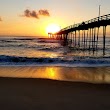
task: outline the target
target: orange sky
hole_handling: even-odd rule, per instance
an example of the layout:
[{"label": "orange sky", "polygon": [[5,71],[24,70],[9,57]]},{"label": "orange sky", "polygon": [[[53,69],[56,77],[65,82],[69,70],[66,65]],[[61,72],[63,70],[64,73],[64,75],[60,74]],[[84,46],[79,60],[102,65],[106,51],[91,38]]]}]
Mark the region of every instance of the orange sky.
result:
[{"label": "orange sky", "polygon": [[[46,0],[48,1],[44,0],[37,1],[33,0],[29,1],[30,0],[24,1],[26,0],[11,0],[9,1],[5,0],[1,0],[0,7],[0,19],[3,21],[0,21],[0,35],[14,35],[21,36],[19,35],[26,36],[47,36],[47,34],[46,29],[49,24],[57,24],[62,28],[71,25],[75,23],[79,23],[83,21],[85,21],[98,16],[98,9],[99,3],[101,6],[101,15],[105,14],[109,14],[110,6],[109,8],[110,0],[68,0]],[[25,12],[26,10],[30,11],[26,13]],[[47,14],[45,10],[49,11],[48,12]]]}]

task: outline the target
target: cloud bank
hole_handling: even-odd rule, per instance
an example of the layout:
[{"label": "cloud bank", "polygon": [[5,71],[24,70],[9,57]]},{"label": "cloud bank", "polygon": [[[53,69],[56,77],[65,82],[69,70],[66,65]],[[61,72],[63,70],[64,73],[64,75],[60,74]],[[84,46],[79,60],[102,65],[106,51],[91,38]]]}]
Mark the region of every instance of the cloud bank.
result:
[{"label": "cloud bank", "polygon": [[45,9],[41,9],[37,11],[35,10],[31,10],[27,9],[25,10],[24,11],[24,12],[22,16],[23,17],[34,18],[39,19],[40,17],[38,16],[50,16],[50,15],[49,11]]}]

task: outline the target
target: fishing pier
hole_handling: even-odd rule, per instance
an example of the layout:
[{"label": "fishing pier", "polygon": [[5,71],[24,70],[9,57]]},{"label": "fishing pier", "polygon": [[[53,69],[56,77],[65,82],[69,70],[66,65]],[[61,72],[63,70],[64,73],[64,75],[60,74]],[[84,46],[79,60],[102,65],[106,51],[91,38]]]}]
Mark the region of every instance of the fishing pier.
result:
[{"label": "fishing pier", "polygon": [[87,21],[82,22],[77,24],[71,25],[67,27],[62,29],[58,32],[53,34],[52,33],[48,33],[49,38],[53,38],[61,40],[64,40],[66,42],[71,42],[74,47],[74,48],[78,49],[87,50],[91,50],[96,51],[98,48],[98,44],[100,35],[100,31],[99,33],[100,29],[103,35],[102,41],[103,40],[102,46],[103,54],[105,54],[106,44],[106,29],[109,24],[110,26],[110,14],[108,14],[106,15],[100,16]]}]

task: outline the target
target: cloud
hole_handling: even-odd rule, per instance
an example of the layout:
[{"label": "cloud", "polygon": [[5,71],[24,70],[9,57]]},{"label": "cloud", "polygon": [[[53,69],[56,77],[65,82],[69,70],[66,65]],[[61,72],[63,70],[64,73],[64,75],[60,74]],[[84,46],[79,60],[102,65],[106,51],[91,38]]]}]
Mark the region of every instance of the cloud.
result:
[{"label": "cloud", "polygon": [[30,14],[31,16],[37,18],[38,19],[39,18],[37,12],[33,10]]},{"label": "cloud", "polygon": [[0,16],[0,21],[2,21],[2,18]]},{"label": "cloud", "polygon": [[31,18],[35,18],[38,19],[39,18],[37,12],[35,10],[31,11],[28,9],[27,8],[24,12],[24,15],[23,16]]},{"label": "cloud", "polygon": [[39,15],[48,16],[50,16],[49,11],[44,9],[45,10],[40,9],[42,10],[39,10]]},{"label": "cloud", "polygon": [[20,16],[24,17],[33,18],[39,19],[39,17],[40,15],[45,16],[50,16],[50,15],[49,11],[45,9],[41,9],[37,11],[35,10],[31,10],[28,9],[24,10],[24,11],[23,15]]}]

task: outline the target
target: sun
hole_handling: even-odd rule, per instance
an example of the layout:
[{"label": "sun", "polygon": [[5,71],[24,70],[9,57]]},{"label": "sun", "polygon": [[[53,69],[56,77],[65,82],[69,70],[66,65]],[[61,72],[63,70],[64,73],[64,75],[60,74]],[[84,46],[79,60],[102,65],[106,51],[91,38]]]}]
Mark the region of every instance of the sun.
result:
[{"label": "sun", "polygon": [[48,25],[46,29],[47,33],[53,33],[53,34],[59,31],[61,30],[59,29],[61,29],[59,25],[55,24],[52,24]]}]

